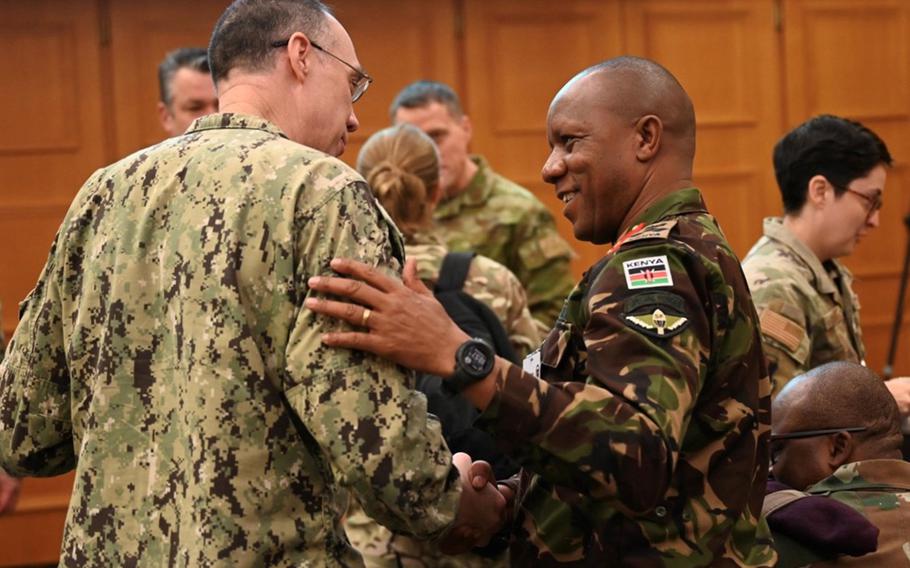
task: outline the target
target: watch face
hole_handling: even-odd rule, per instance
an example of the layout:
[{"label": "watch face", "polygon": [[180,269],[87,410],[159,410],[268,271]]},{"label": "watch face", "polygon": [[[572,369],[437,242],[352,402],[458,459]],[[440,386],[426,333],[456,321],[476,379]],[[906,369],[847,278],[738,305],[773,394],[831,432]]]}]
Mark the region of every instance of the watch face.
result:
[{"label": "watch face", "polygon": [[474,345],[470,345],[463,353],[463,363],[466,368],[473,373],[480,373],[484,371],[487,365],[488,357],[481,349]]}]

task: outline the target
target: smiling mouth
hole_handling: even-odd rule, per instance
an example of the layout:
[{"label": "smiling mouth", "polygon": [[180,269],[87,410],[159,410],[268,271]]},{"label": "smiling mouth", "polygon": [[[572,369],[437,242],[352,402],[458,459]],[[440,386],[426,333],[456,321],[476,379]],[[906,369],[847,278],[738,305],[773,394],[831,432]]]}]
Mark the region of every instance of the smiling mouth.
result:
[{"label": "smiling mouth", "polygon": [[567,205],[569,203],[577,196],[578,192],[574,191],[564,193],[558,197],[563,203]]}]

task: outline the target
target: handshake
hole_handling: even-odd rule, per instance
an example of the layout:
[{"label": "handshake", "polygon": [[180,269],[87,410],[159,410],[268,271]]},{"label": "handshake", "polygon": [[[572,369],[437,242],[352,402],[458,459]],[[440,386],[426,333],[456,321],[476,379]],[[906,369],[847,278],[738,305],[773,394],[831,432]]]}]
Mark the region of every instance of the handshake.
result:
[{"label": "handshake", "polygon": [[455,453],[452,460],[461,475],[462,493],[456,518],[454,524],[439,542],[439,550],[446,554],[458,554],[479,546],[486,546],[495,535],[511,520],[514,497],[514,490],[505,484],[497,484],[491,465],[484,461],[472,461],[470,455],[463,453]]}]

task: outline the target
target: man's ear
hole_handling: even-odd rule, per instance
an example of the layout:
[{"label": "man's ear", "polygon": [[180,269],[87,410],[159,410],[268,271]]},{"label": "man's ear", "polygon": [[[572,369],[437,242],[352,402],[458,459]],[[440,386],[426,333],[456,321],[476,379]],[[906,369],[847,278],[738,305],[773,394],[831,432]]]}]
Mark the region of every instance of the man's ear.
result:
[{"label": "man's ear", "polygon": [[660,148],[661,139],[663,128],[662,122],[658,116],[654,115],[646,115],[636,120],[635,129],[637,143],[636,158],[643,163],[652,160],[657,154]]},{"label": "man's ear", "polygon": [[808,181],[807,190],[806,203],[811,204],[817,208],[823,207],[827,201],[829,192],[833,198],[833,190],[829,181],[823,175],[815,175]]},{"label": "man's ear", "polygon": [[832,471],[847,463],[851,463],[856,443],[855,439],[849,432],[839,432],[829,437],[828,450],[828,464]]},{"label": "man's ear", "polygon": [[173,117],[168,107],[163,102],[159,101],[157,104],[158,115],[161,126],[164,131],[170,134],[173,126]]},{"label": "man's ear", "polygon": [[473,133],[471,121],[467,115],[463,115],[460,120],[461,128],[466,132],[468,142],[470,142],[472,137],[472,133]]},{"label": "man's ear", "polygon": [[299,81],[303,81],[309,72],[309,67],[311,63],[308,57],[312,52],[315,49],[306,35],[301,32],[296,32],[290,36],[287,47],[285,48],[289,59],[291,71]]}]

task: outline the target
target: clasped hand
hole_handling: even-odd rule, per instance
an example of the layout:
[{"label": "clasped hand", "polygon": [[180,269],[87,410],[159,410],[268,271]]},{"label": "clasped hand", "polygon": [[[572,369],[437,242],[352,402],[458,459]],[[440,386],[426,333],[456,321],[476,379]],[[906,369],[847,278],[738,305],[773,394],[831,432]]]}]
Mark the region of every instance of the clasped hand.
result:
[{"label": "clasped hand", "polygon": [[512,492],[504,486],[497,487],[492,469],[488,463],[483,461],[471,462],[471,457],[464,453],[458,453],[453,456],[453,463],[459,471],[462,484],[462,494],[456,519],[453,526],[439,543],[440,550],[448,555],[467,551],[474,547],[486,545],[509,519],[512,505]]}]

